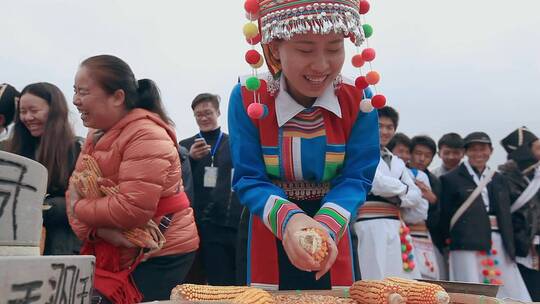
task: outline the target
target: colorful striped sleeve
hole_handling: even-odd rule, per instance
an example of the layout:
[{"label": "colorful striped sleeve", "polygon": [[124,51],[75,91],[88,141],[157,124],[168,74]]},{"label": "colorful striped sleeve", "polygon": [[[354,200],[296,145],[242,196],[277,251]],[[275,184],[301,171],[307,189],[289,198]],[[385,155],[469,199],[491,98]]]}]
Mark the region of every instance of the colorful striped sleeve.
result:
[{"label": "colorful striped sleeve", "polygon": [[339,240],[343,235],[347,226],[350,217],[350,213],[346,210],[338,205],[333,203],[327,202],[321,207],[317,213],[314,218],[316,220],[324,226],[334,240]]},{"label": "colorful striped sleeve", "polygon": [[370,190],[374,176],[380,157],[379,138],[378,115],[376,110],[369,113],[360,112],[347,142],[345,159],[342,171],[332,182],[332,188],[323,199],[323,205],[315,217],[319,222],[328,228],[331,235],[334,235],[337,241],[342,237],[350,220],[351,215],[356,215],[359,207],[365,202],[367,194]]},{"label": "colorful striped sleeve", "polygon": [[248,207],[251,213],[260,217],[268,228],[273,232],[275,236],[281,239],[289,219],[295,214],[304,212],[297,205],[285,199],[286,195],[282,189],[272,183],[267,174],[259,137],[259,131],[248,116],[244,107],[240,83],[233,90],[229,101],[228,118],[231,156],[234,168],[233,188],[242,204]]}]

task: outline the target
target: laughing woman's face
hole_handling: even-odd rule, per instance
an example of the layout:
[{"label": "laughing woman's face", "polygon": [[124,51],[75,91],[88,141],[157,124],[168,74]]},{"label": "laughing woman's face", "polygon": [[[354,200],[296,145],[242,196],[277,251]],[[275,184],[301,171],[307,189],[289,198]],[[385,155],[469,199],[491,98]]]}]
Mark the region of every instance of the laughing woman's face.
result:
[{"label": "laughing woman's face", "polygon": [[48,118],[49,112],[49,106],[48,102],[44,99],[35,95],[29,93],[25,93],[20,99],[19,104],[19,117],[21,121],[28,130],[33,137],[40,137],[44,133]]},{"label": "laughing woman's face", "polygon": [[283,74],[286,80],[289,93],[295,100],[305,106],[313,102],[317,97],[321,96],[327,87],[331,85],[341,70],[345,59],[344,42],[344,38],[343,34],[333,34],[321,35],[309,33],[296,35],[289,40],[281,40],[272,42],[271,45],[272,54],[281,64]]}]

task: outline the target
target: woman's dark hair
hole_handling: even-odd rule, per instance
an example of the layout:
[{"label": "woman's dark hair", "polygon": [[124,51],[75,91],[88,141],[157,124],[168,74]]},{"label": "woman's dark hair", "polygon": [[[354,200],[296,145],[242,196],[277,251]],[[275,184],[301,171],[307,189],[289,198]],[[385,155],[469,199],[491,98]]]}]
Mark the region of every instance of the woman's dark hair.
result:
[{"label": "woman's dark hair", "polygon": [[435,155],[437,150],[437,147],[435,141],[430,137],[426,135],[420,135],[416,136],[411,139],[410,147],[411,153],[417,145],[421,145],[425,146],[430,149],[433,155]]},{"label": "woman's dark hair", "polygon": [[378,115],[378,117],[385,117],[390,119],[394,125],[394,129],[397,129],[399,121],[399,115],[397,111],[393,108],[389,106],[386,106],[382,108],[378,110],[377,109]]},{"label": "woman's dark hair", "polygon": [[399,133],[399,132],[395,134],[390,141],[387,146],[387,148],[391,151],[399,144],[401,144],[409,148],[411,143],[411,141],[409,137],[403,133]]},{"label": "woman's dark hair", "polygon": [[0,115],[4,115],[4,123],[0,127],[6,127],[12,123],[15,115],[16,99],[20,98],[20,94],[13,86],[3,83],[5,84],[0,84]]},{"label": "woman's dark hair", "polygon": [[163,121],[173,126],[173,121],[168,117],[162,103],[159,90],[155,82],[149,79],[142,79],[137,81],[129,65],[120,58],[110,55],[98,55],[86,59],[81,63],[81,67],[89,68],[93,79],[108,93],[112,95],[118,90],[124,90],[126,108],[130,110],[137,108],[145,109],[158,114]]},{"label": "woman's dark hair", "polygon": [[437,145],[439,150],[441,150],[442,146],[446,145],[450,148],[457,149],[461,149],[465,147],[465,144],[463,139],[459,134],[455,133],[451,132],[453,133],[448,133],[443,135],[439,140]]},{"label": "woman's dark hair", "polygon": [[68,105],[65,97],[59,88],[52,84],[44,82],[27,85],[21,92],[21,95],[30,94],[44,99],[49,104],[49,112],[44,128],[44,133],[38,138],[33,136],[20,119],[20,101],[17,107],[17,113],[13,133],[11,137],[9,151],[36,160],[47,168],[48,172],[48,190],[53,189],[65,191],[72,168],[68,160],[74,146],[75,141],[75,137],[73,129],[69,122],[68,115]]}]

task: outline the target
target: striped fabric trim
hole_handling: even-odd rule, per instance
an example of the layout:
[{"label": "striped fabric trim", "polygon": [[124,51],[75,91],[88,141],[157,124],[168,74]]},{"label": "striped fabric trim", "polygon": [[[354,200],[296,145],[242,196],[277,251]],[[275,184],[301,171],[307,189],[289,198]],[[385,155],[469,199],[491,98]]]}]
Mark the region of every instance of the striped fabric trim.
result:
[{"label": "striped fabric trim", "polygon": [[273,178],[279,178],[280,174],[279,165],[279,159],[277,155],[263,155],[263,157],[266,169],[267,174]]},{"label": "striped fabric trim", "polygon": [[285,180],[289,181],[293,181],[295,180],[294,175],[293,158],[292,145],[292,138],[288,137],[283,137],[281,141],[281,157],[284,175]]},{"label": "striped fabric trim", "polygon": [[323,181],[328,181],[338,175],[338,172],[343,166],[344,161],[345,157],[345,153],[343,152],[326,152],[325,161],[325,163],[323,175]]},{"label": "striped fabric trim", "polygon": [[421,223],[409,225],[407,226],[409,227],[411,236],[416,237],[421,237],[426,238],[424,237],[429,237],[429,233],[426,225],[425,222],[423,223]]},{"label": "striped fabric trim", "polygon": [[280,178],[279,157],[279,150],[277,146],[262,146],[263,159],[265,164],[267,174],[273,178],[278,179]]},{"label": "striped fabric trim", "polygon": [[278,196],[273,195],[268,198],[265,206],[263,219],[264,223],[272,232],[277,238],[282,239],[284,230],[290,218],[295,214],[303,212],[297,205],[289,201]]},{"label": "striped fabric trim", "polygon": [[335,203],[327,202],[322,206],[314,217],[314,219],[324,225],[334,240],[340,240],[348,225],[350,217],[350,212],[349,212]]},{"label": "striped fabric trim", "polygon": [[314,138],[326,135],[326,132],[324,126],[324,121],[322,113],[318,107],[315,110],[308,112],[305,111],[298,114],[293,118],[286,123],[283,127],[283,136],[288,137],[296,137],[308,139]]},{"label": "striped fabric trim", "polygon": [[358,212],[358,221],[363,220],[381,218],[393,218],[400,219],[400,211],[398,207],[384,202],[379,202],[369,201],[364,203],[361,207]]}]

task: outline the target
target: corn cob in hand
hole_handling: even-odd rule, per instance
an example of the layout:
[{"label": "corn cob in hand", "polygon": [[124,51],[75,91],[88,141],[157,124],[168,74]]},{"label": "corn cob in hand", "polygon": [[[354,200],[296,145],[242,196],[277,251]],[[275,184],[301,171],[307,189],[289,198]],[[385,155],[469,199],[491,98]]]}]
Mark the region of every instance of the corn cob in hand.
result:
[{"label": "corn cob in hand", "polygon": [[302,248],[303,248],[313,257],[316,262],[320,262],[324,260],[328,254],[328,246],[327,242],[328,238],[328,233],[320,229],[314,228],[308,228],[300,231],[296,233],[296,235]]},{"label": "corn cob in hand", "polygon": [[150,254],[162,248],[165,242],[165,238],[159,228],[153,220],[151,220],[142,228],[135,228],[121,233],[132,243],[139,247],[151,249],[147,254]]},{"label": "corn cob in hand", "polygon": [[[113,196],[119,194],[119,187],[111,181],[107,179],[102,179],[100,186],[97,179],[102,178],[102,173],[96,160],[91,155],[85,154],[82,157],[82,171],[73,173],[71,180],[80,196],[86,198],[97,198],[105,196]],[[165,238],[154,221],[150,220],[144,227],[135,228],[122,233],[130,242],[139,247],[151,249],[147,254],[150,254],[162,248],[165,242]]]}]

